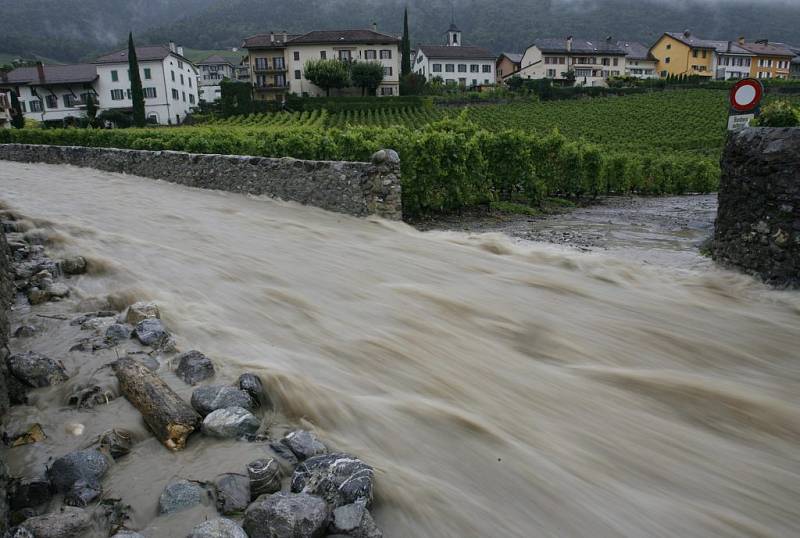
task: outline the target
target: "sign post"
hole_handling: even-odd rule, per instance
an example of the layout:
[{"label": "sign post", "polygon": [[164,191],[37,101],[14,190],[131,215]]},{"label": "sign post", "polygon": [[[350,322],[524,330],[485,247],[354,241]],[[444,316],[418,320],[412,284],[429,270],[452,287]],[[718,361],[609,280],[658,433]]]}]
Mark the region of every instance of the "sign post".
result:
[{"label": "sign post", "polygon": [[764,93],[764,87],[758,79],[748,78],[739,81],[730,89],[729,98],[731,108],[728,121],[728,130],[734,131],[743,129],[749,126],[750,122],[759,114],[759,105]]}]

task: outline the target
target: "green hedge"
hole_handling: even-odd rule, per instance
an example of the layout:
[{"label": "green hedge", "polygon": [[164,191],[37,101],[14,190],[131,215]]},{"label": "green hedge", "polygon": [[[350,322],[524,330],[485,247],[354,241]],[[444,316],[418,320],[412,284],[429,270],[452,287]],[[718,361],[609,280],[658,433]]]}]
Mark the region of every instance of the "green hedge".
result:
[{"label": "green hedge", "polygon": [[394,148],[400,153],[403,178],[403,211],[408,219],[431,213],[456,211],[468,206],[496,201],[513,201],[537,205],[546,196],[580,197],[630,193],[659,194],[712,191],[716,189],[720,168],[713,161],[700,157],[645,155],[626,153],[609,154],[590,142],[568,140],[556,131],[544,136],[517,130],[488,132],[461,118],[441,121],[418,129],[362,127],[343,129],[322,129],[309,127],[243,128],[192,127],[106,130],[88,129],[44,129],[0,130],[0,142],[128,148],[154,150],[178,150],[199,153],[235,154],[312,159],[366,161],[379,148]]}]

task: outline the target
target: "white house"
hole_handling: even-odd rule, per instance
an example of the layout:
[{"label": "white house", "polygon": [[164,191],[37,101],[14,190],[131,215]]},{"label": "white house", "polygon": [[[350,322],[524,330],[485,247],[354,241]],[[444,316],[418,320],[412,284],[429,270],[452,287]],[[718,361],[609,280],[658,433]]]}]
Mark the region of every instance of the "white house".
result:
[{"label": "white house", "polygon": [[528,79],[540,79],[547,78],[557,80],[564,80],[570,71],[574,72],[576,85],[591,86],[605,86],[607,78],[622,76],[625,72],[625,58],[627,53],[623,47],[610,38],[599,40],[581,39],[570,36],[566,38],[540,38],[527,48],[523,56],[520,68],[516,75]]},{"label": "white house", "polygon": [[[168,45],[156,45],[135,47],[137,56],[145,101],[145,113],[149,122],[160,124],[180,124],[185,118],[199,103],[197,67],[183,56],[182,47],[176,47],[173,42]],[[94,61],[98,76],[95,86],[103,110],[115,109],[130,110],[132,106],[128,68],[128,50],[124,49],[101,56]]]},{"label": "white house", "polygon": [[4,90],[0,89],[0,129],[11,127],[11,104],[10,106],[11,97],[10,90]]},{"label": "white house", "polygon": [[755,55],[741,47],[737,43],[730,41],[709,41],[710,44],[715,47],[715,52],[713,57],[712,70],[716,79],[723,80],[748,78],[750,75],[751,65],[755,58]]},{"label": "white house", "polygon": [[17,95],[23,115],[28,119],[39,121],[63,120],[70,117],[77,118],[85,116],[86,93],[96,93],[95,86],[98,78],[95,66],[91,64],[53,65],[44,65],[40,63],[33,67],[22,67],[0,75],[0,90],[14,91]]},{"label": "white house", "polygon": [[496,58],[489,50],[480,47],[463,45],[461,31],[452,23],[448,31],[446,45],[419,45],[416,50],[416,54],[412,61],[412,71],[423,76],[429,81],[440,77],[445,84],[473,87],[495,84],[496,80],[495,72]]},{"label": "white house", "polygon": [[218,55],[212,55],[197,63],[197,67],[199,72],[199,85],[198,92],[200,101],[211,102],[218,100],[221,96],[221,89],[220,84],[223,79],[236,80],[238,75],[238,66],[235,66],[230,60]]},{"label": "white house", "polygon": [[631,41],[618,41],[617,44],[621,49],[625,51],[624,66],[624,75],[628,77],[647,79],[653,79],[658,78],[657,68],[657,60],[649,53],[649,47],[637,42]]}]

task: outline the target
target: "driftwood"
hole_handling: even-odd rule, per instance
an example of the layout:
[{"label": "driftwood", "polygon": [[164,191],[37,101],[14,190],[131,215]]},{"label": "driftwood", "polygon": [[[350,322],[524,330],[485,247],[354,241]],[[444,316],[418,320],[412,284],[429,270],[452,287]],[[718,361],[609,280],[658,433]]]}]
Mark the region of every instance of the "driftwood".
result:
[{"label": "driftwood", "polygon": [[142,415],[148,427],[159,440],[169,449],[175,451],[185,448],[187,437],[200,425],[201,417],[192,407],[185,402],[159,377],[134,359],[125,357],[118,360],[113,365],[122,393],[137,409]]}]

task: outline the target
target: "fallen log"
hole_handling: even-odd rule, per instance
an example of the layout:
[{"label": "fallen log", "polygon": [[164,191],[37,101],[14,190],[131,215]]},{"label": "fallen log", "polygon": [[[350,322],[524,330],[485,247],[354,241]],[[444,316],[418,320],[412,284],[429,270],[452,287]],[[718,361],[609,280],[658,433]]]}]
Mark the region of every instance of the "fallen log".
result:
[{"label": "fallen log", "polygon": [[187,438],[201,423],[201,417],[192,407],[185,402],[158,376],[134,359],[125,357],[116,361],[113,365],[122,393],[142,415],[147,425],[154,435],[169,449],[175,451],[185,448]]}]

